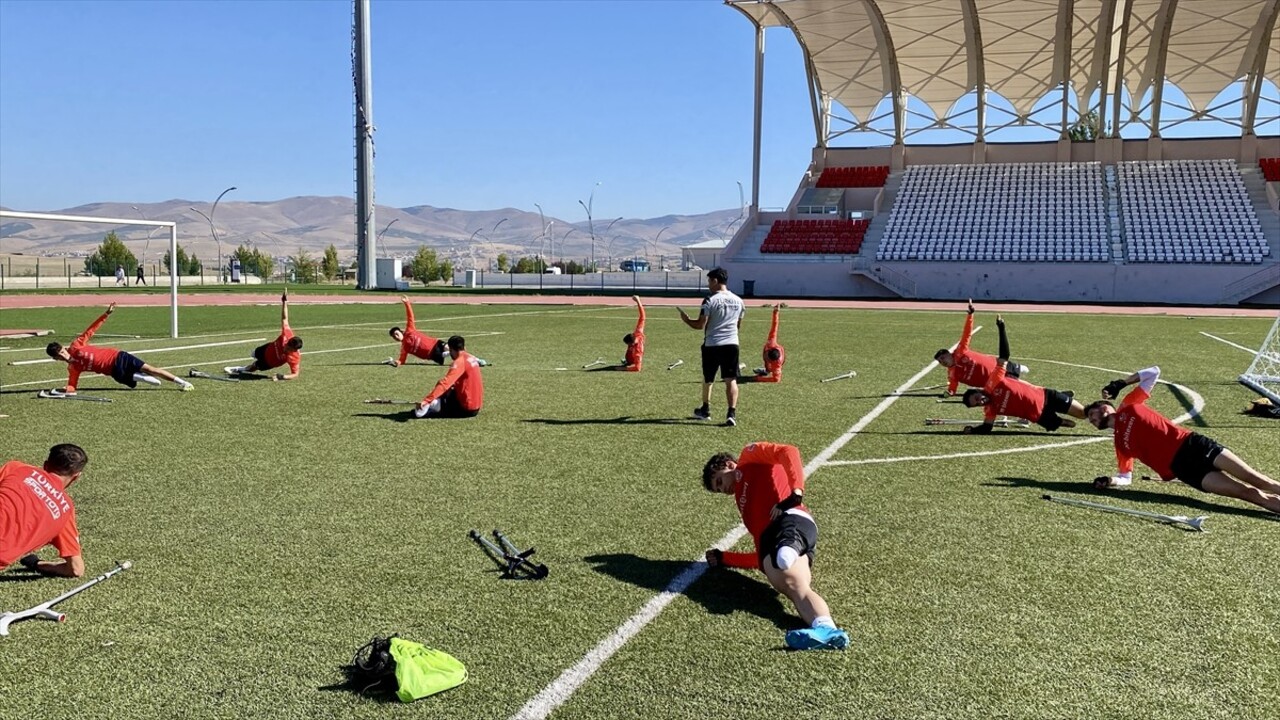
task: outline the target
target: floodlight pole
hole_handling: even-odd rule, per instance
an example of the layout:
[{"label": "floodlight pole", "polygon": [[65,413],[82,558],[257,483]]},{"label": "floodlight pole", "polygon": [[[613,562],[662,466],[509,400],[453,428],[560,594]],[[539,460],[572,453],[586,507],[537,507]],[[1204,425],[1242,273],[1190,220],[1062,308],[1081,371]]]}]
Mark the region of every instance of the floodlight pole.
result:
[{"label": "floodlight pole", "polygon": [[226,189],[219,194],[212,205],[210,213],[208,217],[211,230],[218,247],[219,259],[219,281],[221,284],[223,278],[222,251],[220,241],[216,234],[216,230],[212,219],[215,213],[219,201],[229,192],[238,189],[234,186]]},{"label": "floodlight pole", "polygon": [[353,0],[352,57],[352,76],[354,87],[354,120],[356,175],[357,288],[371,291],[377,287],[376,266],[376,253],[374,179],[374,125],[372,109],[371,34],[370,0]]},{"label": "floodlight pole", "polygon": [[595,248],[595,238],[592,215],[594,195],[595,189],[603,183],[598,181],[593,188],[589,197],[589,200],[585,203],[579,199],[579,204],[583,206],[588,216],[589,230],[591,238],[591,266],[594,271],[595,260],[594,256]]}]

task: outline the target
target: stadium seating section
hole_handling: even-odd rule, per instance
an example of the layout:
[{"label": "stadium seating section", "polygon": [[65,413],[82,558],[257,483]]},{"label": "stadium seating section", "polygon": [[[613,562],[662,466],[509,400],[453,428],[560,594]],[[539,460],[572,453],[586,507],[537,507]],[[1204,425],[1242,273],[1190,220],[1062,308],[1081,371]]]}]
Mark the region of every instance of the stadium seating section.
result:
[{"label": "stadium seating section", "polygon": [[1259,165],[1266,181],[1271,182],[1280,182],[1280,158],[1263,158],[1259,160]]},{"label": "stadium seating section", "polygon": [[868,220],[810,219],[806,220],[780,220],[773,223],[760,249],[760,253],[783,254],[856,254],[860,249],[869,221]]},{"label": "stadium seating section", "polygon": [[882,187],[885,183],[890,171],[889,166],[855,166],[851,167],[830,167],[823,170],[816,184],[820,188],[851,188]]},{"label": "stadium seating section", "polygon": [[1133,262],[1260,263],[1271,252],[1235,161],[1225,160],[1146,161],[1118,163],[1117,174],[1128,261]]},{"label": "stadium seating section", "polygon": [[905,172],[876,255],[878,260],[1041,262],[1054,261],[1098,262],[1110,260],[1110,232],[1107,221],[1107,197],[1102,166],[1098,163],[1015,163],[990,165],[925,165],[909,167]]}]

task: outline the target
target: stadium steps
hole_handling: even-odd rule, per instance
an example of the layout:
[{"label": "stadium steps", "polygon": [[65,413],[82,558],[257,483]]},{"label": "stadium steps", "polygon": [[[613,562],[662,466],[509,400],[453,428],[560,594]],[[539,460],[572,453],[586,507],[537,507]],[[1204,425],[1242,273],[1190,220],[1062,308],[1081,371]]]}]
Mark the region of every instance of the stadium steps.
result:
[{"label": "stadium steps", "polygon": [[1126,260],[1124,227],[1120,210],[1120,199],[1118,189],[1116,171],[1114,166],[1107,166],[1103,168],[1107,199],[1107,218],[1109,234],[1111,241],[1110,246],[1112,263],[1116,265],[1124,264]]},{"label": "stadium steps", "polygon": [[902,182],[902,172],[890,173],[885,183],[880,211],[872,218],[864,237],[859,255],[870,258],[875,257],[884,234],[891,210]]},{"label": "stadium steps", "polygon": [[1253,205],[1260,226],[1271,250],[1269,257],[1270,261],[1280,261],[1280,215],[1271,209],[1267,195],[1266,182],[1261,169],[1254,165],[1240,164],[1240,170],[1246,190]]}]

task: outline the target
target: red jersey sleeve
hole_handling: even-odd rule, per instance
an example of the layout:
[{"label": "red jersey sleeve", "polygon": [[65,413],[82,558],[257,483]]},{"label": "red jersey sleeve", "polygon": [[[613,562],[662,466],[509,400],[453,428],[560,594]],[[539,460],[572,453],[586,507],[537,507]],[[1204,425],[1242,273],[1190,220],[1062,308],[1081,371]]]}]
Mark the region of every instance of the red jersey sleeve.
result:
[{"label": "red jersey sleeve", "polygon": [[406,330],[416,330],[414,313],[411,304],[407,299],[403,301],[406,313]]},{"label": "red jersey sleeve", "polygon": [[770,330],[767,339],[766,344],[776,344],[777,340],[777,334],[779,323],[779,307],[774,307],[772,314],[772,318]]},{"label": "red jersey sleeve", "polygon": [[73,364],[68,364],[68,379],[65,391],[69,393],[75,392],[79,377],[81,374],[81,370]]},{"label": "red jersey sleeve", "polygon": [[109,313],[104,313],[100,316],[85,330],[75,339],[69,349],[73,349],[81,347],[89,342],[92,337],[108,319]]},{"label": "red jersey sleeve", "polygon": [[435,386],[431,392],[421,402],[428,403],[432,402],[441,396],[453,386],[463,374],[465,369],[465,363],[455,360],[446,374]]},{"label": "red jersey sleeve", "polygon": [[403,334],[400,349],[400,355],[398,363],[400,365],[404,365],[409,355],[409,338],[407,334]]},{"label": "red jersey sleeve", "polygon": [[756,569],[760,565],[757,553],[737,552],[722,552],[721,557],[721,563],[723,566],[741,569]]},{"label": "red jersey sleeve", "polygon": [[948,378],[947,395],[954,395],[958,387],[959,381],[959,369],[954,365],[947,370]]},{"label": "red jersey sleeve", "polygon": [[646,314],[645,310],[642,304],[637,304],[638,318],[634,333],[643,333],[645,328]]},{"label": "red jersey sleeve", "polygon": [[963,328],[961,338],[952,354],[962,354],[969,348],[973,327],[973,314],[967,312],[966,320]]},{"label": "red jersey sleeve", "polygon": [[995,370],[989,378],[983,392],[990,394],[999,386],[1006,376],[1007,372],[1007,367],[1005,363],[997,362],[997,366]]},{"label": "red jersey sleeve", "polygon": [[764,442],[757,442],[749,445],[743,450],[738,459],[738,465],[753,463],[775,464],[782,466],[787,477],[790,487],[794,490],[803,490],[805,481],[802,458],[797,447],[788,445]]},{"label": "red jersey sleeve", "polygon": [[51,543],[62,558],[69,558],[81,554],[81,548],[75,513],[73,508],[61,530]]}]

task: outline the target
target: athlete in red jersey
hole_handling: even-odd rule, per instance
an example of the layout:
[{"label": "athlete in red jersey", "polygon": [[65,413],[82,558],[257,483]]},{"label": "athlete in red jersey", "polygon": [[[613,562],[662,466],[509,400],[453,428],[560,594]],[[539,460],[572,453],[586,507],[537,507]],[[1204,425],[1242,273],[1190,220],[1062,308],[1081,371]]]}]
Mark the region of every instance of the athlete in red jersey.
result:
[{"label": "athlete in red jersey", "polygon": [[[968,302],[967,315],[961,338],[954,351],[940,348],[933,357],[939,364],[948,369],[948,386],[942,397],[955,395],[958,386],[962,383],[970,387],[985,388],[996,366],[996,358],[970,349],[970,340],[973,329],[974,307],[971,300]],[[1013,362],[1004,363],[1008,377],[1019,378],[1028,371],[1026,367]]]},{"label": "athlete in red jersey", "polygon": [[1119,473],[1114,477],[1098,477],[1093,483],[1099,488],[1130,485],[1134,458],[1152,468],[1163,480],[1177,479],[1202,491],[1249,502],[1280,515],[1280,483],[1252,468],[1232,452],[1210,438],[1181,428],[1145,404],[1160,375],[1159,367],[1154,366],[1108,384],[1102,392],[1104,398],[1115,398],[1125,386],[1137,383],[1139,387],[1129,392],[1117,408],[1105,399],[1090,404],[1086,409],[1089,422],[1101,430],[1114,430],[1114,441]]},{"label": "athlete in red jersey", "polygon": [[116,304],[112,302],[103,314],[98,318],[66,348],[56,342],[49,343],[46,348],[47,354],[54,359],[68,364],[68,380],[64,392],[74,395],[80,375],[87,371],[109,376],[117,382],[135,389],[139,381],[154,385],[161,385],[156,376],[172,381],[184,391],[194,390],[194,386],[164,370],[150,365],[130,353],[113,348],[90,346],[89,341],[114,311]]},{"label": "athlete in red jersey", "polygon": [[444,340],[435,338],[416,330],[414,314],[411,303],[406,296],[401,296],[401,301],[404,305],[406,316],[406,326],[403,331],[398,327],[391,328],[389,332],[391,337],[401,343],[401,350],[399,360],[392,359],[388,364],[394,367],[404,364],[410,354],[422,359],[434,362],[438,365],[443,365],[447,354],[447,347]]},{"label": "athlete in red jersey", "polygon": [[478,359],[465,351],[465,339],[456,335],[449,338],[447,344],[453,361],[449,370],[428,395],[415,406],[414,413],[415,417],[441,417],[452,418],[473,417],[480,412],[483,402],[483,383]]},{"label": "athlete in red jersey", "polygon": [[999,354],[994,371],[983,390],[971,389],[964,393],[963,402],[968,407],[984,407],[984,423],[977,426],[966,426],[963,430],[964,434],[990,433],[997,417],[1003,415],[1021,418],[1039,424],[1047,430],[1054,431],[1061,427],[1075,427],[1074,420],[1059,417],[1058,413],[1064,413],[1083,420],[1085,416],[1083,406],[1073,399],[1073,393],[1044,388],[1013,378],[1006,377],[1009,348],[1004,320],[998,316],[997,323],[999,334]]},{"label": "athlete in red jersey", "polygon": [[743,523],[755,544],[755,553],[724,552],[716,547],[706,552],[706,560],[711,567],[760,568],[774,588],[789,598],[809,628],[788,631],[785,642],[793,649],[844,649],[848,642],[847,634],[835,625],[825,600],[811,589],[811,564],[817,541],[817,527],[808,509],[803,503],[804,472],[800,453],[795,446],[759,442],[746,446],[737,459],[726,453],[715,454],[704,466],[702,480],[707,491],[734,495]]},{"label": "athlete in red jersey", "polygon": [[622,339],[627,347],[621,369],[628,372],[641,372],[644,352],[645,332],[645,310],[639,296],[631,296],[637,307],[638,315],[637,323],[634,330]]},{"label": "athlete in red jersey", "polygon": [[[22,566],[42,574],[69,577],[81,577],[85,570],[76,524],[74,504],[65,489],[79,479],[87,462],[85,451],[76,445],[62,444],[52,447],[42,469],[14,460],[0,466],[0,571],[21,558]],[[49,544],[54,546],[62,559],[58,562],[40,561],[34,552]]]},{"label": "athlete in red jersey", "polygon": [[228,375],[236,375],[267,371],[288,364],[290,373],[275,373],[272,377],[273,381],[282,381],[296,379],[300,374],[301,349],[303,345],[302,339],[294,335],[289,325],[287,291],[286,287],[281,298],[281,333],[273,342],[257,347],[253,352],[254,362],[247,366],[223,368]]},{"label": "athlete in red jersey", "polygon": [[784,348],[777,341],[777,335],[779,324],[779,310],[787,305],[783,303],[773,306],[771,327],[762,352],[763,362],[763,367],[755,369],[753,375],[738,378],[740,382],[778,383],[782,378],[782,369],[786,359]]}]

